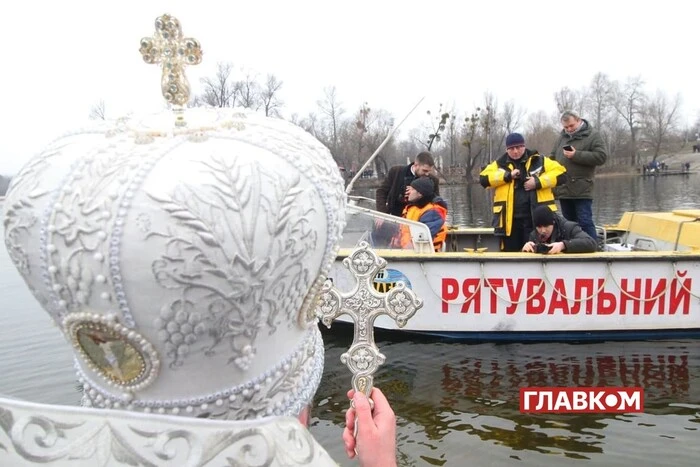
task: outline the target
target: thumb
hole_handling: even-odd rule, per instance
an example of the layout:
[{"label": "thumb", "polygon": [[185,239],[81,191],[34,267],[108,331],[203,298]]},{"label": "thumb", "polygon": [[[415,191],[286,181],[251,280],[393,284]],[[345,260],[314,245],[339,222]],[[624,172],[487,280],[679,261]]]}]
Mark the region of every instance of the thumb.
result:
[{"label": "thumb", "polygon": [[365,394],[361,392],[356,392],[353,398],[354,405],[358,423],[362,426],[373,426],[374,424],[372,417],[371,409],[369,401]]}]

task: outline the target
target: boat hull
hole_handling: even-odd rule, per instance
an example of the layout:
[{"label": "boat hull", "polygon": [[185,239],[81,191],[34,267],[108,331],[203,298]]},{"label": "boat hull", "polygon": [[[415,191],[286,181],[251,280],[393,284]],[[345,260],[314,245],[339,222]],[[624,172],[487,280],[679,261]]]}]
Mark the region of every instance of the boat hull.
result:
[{"label": "boat hull", "polygon": [[[405,282],[425,303],[402,329],[387,316],[379,316],[373,324],[380,329],[423,333],[463,339],[494,340],[628,339],[700,336],[700,253],[604,252],[591,254],[546,256],[520,253],[447,253],[423,255],[391,250],[377,250],[378,254],[387,261],[386,268],[373,279],[373,286],[380,292],[388,291],[400,281]],[[342,251],[329,274],[339,291],[350,292],[357,282],[343,263],[350,251]],[[338,319],[348,322],[347,314]]]}]

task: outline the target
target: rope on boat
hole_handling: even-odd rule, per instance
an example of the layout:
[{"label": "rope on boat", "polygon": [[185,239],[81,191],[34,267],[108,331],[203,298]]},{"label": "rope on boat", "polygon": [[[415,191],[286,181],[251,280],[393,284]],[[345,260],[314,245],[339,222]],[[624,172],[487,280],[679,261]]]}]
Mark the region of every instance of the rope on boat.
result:
[{"label": "rope on boat", "polygon": [[480,265],[481,275],[482,281],[485,281],[492,293],[496,295],[498,298],[511,304],[517,304],[524,303],[530,300],[535,297],[538,293],[543,292],[543,287],[545,286],[544,281],[541,281],[540,285],[537,291],[530,296],[518,301],[514,302],[507,298],[505,299],[500,295],[498,293],[492,286],[489,280],[485,280],[484,263],[480,261]]},{"label": "rope on boat", "polygon": [[551,281],[547,275],[546,266],[546,262],[542,262],[542,266],[544,279],[560,297],[564,298],[565,300],[577,303],[585,302],[594,298],[602,292],[605,287],[607,280],[612,274],[610,267],[610,263],[608,261],[606,270],[607,272],[599,288],[590,295],[579,299],[569,297],[556,288]]},{"label": "rope on boat", "polygon": [[679,276],[678,271],[676,266],[676,262],[673,262],[674,274],[678,281],[681,286],[681,288],[687,292],[693,297],[699,299],[700,299],[700,295],[696,294],[695,294],[684,285],[683,281],[681,281],[682,277]]},{"label": "rope on boat", "polygon": [[465,299],[465,301],[460,303],[456,302],[451,302],[443,299],[441,295],[435,291],[430,283],[429,279],[424,267],[424,263],[419,262],[420,267],[426,281],[433,294],[439,298],[443,303],[447,303],[449,305],[462,305],[473,300],[473,299],[482,287],[482,284],[484,280],[483,273],[479,280],[479,283],[470,297]]},{"label": "rope on boat", "polygon": [[[645,303],[651,301],[655,301],[668,291],[670,287],[672,280],[667,282],[667,284],[665,288],[655,296],[647,298],[644,298],[632,295],[622,288],[619,282],[617,281],[612,273],[611,265],[608,261],[607,266],[609,273],[609,275],[621,293],[629,298]],[[677,277],[675,265],[675,262],[673,262],[674,275]]]},{"label": "rope on boat", "polygon": [[503,301],[512,304],[517,304],[524,303],[534,298],[537,294],[541,292],[544,285],[544,280],[540,285],[537,291],[530,296],[518,301],[513,301],[508,298],[504,298],[496,291],[485,277],[484,270],[484,263],[480,263],[481,271],[481,275],[477,286],[472,294],[462,302],[449,301],[442,298],[441,294],[435,291],[430,283],[427,273],[424,267],[424,263],[419,262],[420,267],[426,281],[433,294],[440,299],[443,303],[447,303],[449,305],[463,305],[473,300],[476,295],[483,287],[483,283],[485,282],[491,291],[499,298]]}]

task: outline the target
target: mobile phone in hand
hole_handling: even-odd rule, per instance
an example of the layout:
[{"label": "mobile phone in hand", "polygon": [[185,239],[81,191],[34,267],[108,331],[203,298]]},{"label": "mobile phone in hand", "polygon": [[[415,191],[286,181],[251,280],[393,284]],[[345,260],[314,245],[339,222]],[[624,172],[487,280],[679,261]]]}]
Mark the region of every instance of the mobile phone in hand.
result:
[{"label": "mobile phone in hand", "polygon": [[567,151],[572,151],[574,150],[573,146],[569,145],[565,145],[564,147],[563,145],[563,149]]}]

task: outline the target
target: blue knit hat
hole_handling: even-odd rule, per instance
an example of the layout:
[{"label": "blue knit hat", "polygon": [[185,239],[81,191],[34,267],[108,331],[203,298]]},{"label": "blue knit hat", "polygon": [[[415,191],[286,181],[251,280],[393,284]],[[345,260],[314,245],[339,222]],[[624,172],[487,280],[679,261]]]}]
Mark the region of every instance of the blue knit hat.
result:
[{"label": "blue knit hat", "polygon": [[521,134],[517,133],[510,133],[506,138],[506,148],[510,148],[516,146],[525,145],[525,140],[524,138]]}]

